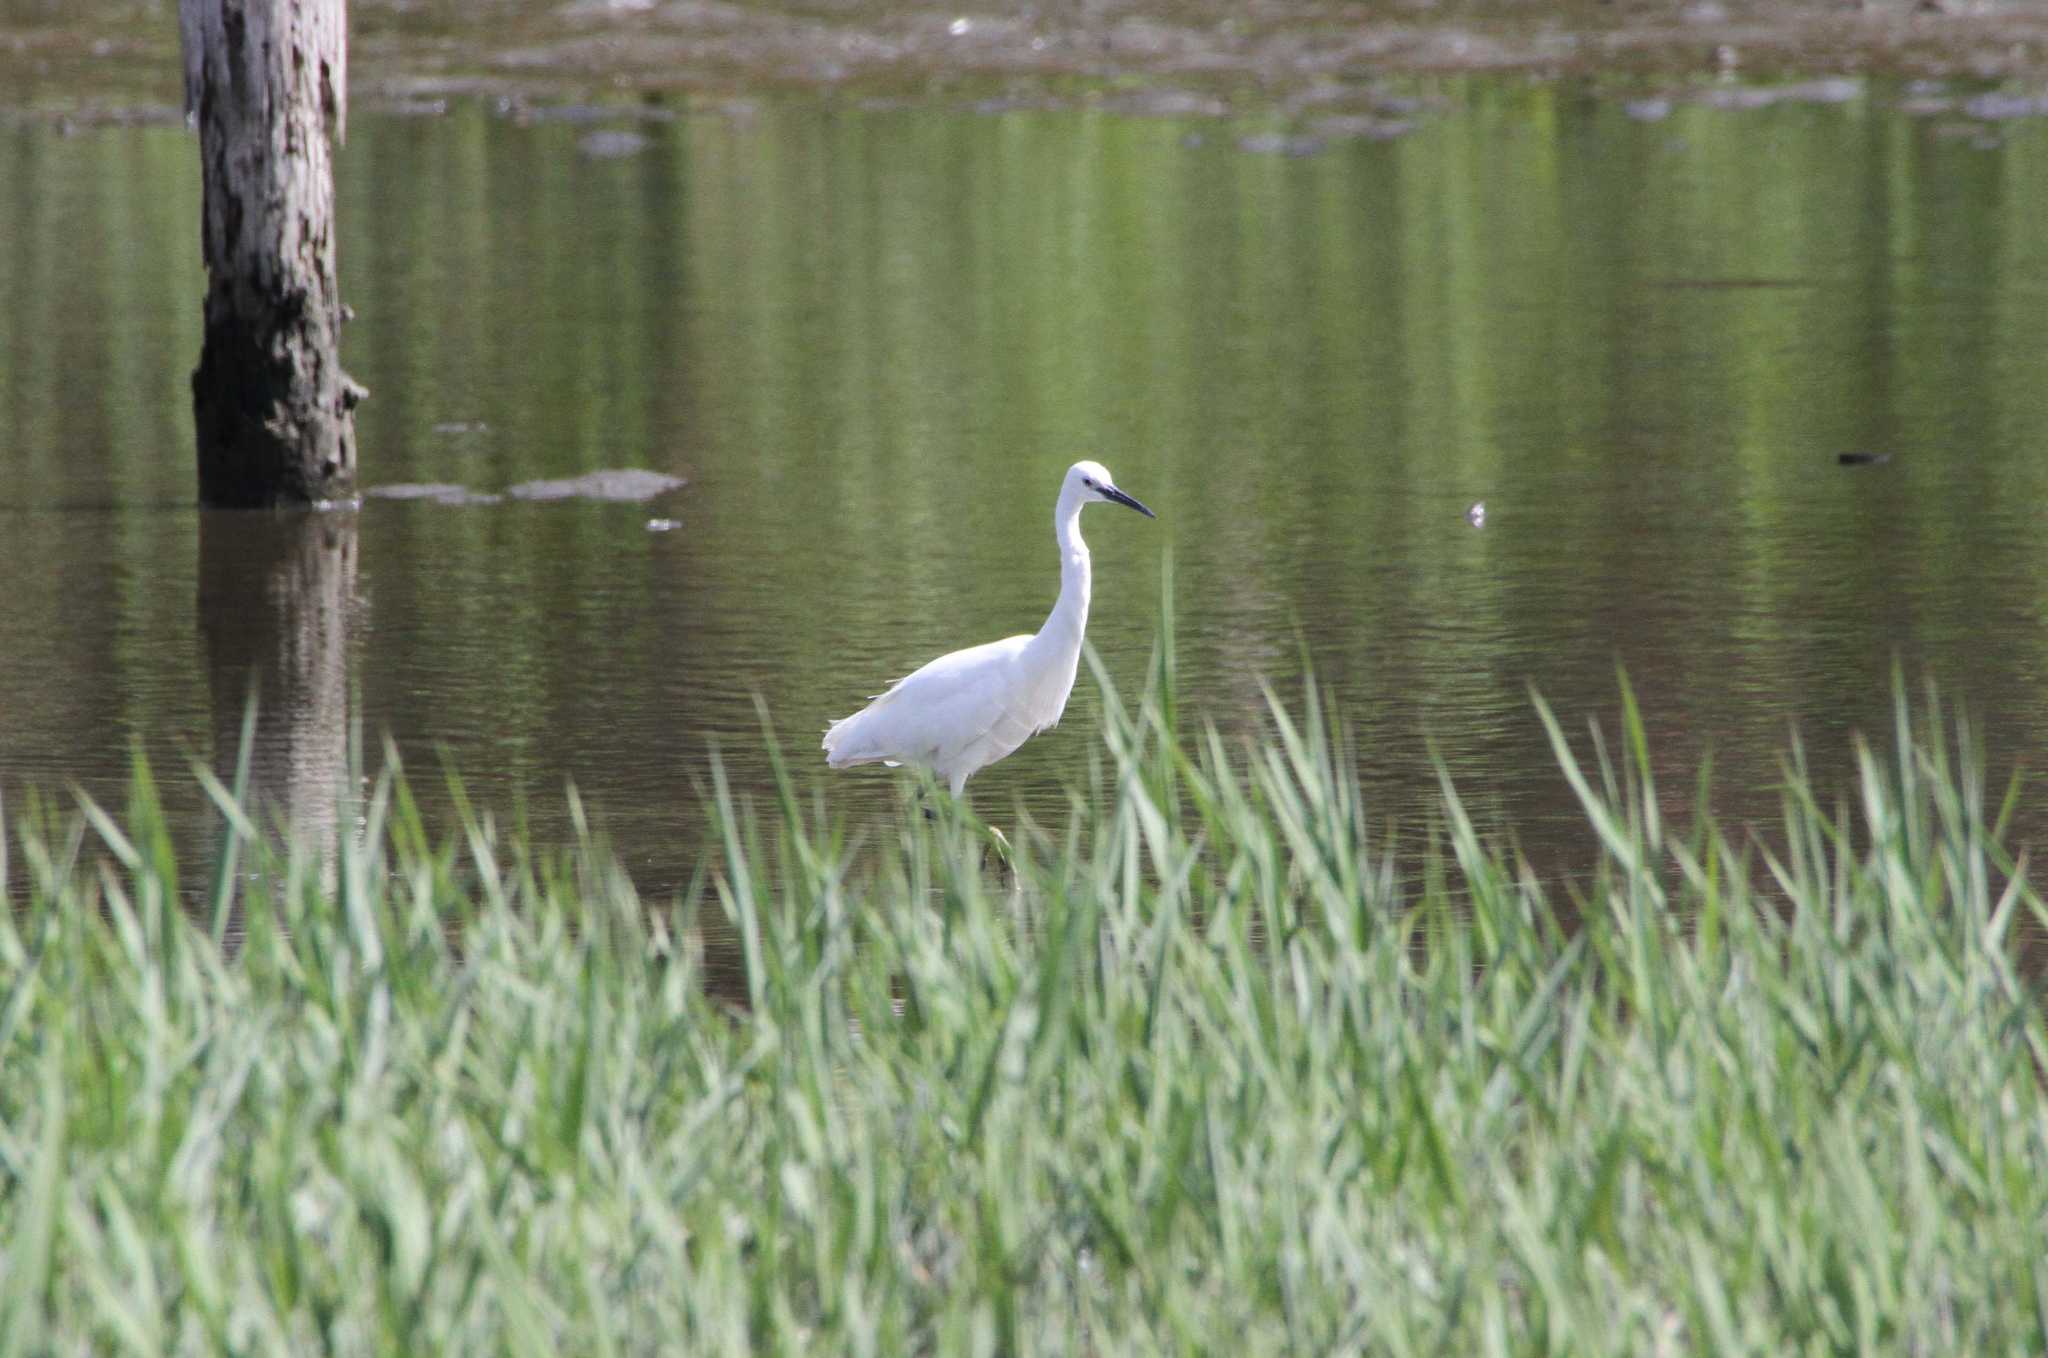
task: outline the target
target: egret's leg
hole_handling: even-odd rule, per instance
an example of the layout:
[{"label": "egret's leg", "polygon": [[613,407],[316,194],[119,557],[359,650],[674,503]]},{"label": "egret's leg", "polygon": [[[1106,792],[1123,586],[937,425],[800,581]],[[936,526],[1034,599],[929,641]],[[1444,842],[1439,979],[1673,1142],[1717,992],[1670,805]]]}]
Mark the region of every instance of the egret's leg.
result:
[{"label": "egret's leg", "polygon": [[[1004,867],[1014,868],[1014,854],[1007,837],[998,829],[981,821],[974,814],[965,796],[961,794],[948,799],[955,811],[963,816],[971,830],[980,835],[994,851]],[[925,782],[918,787],[915,801],[928,823],[940,820],[939,810],[933,803],[938,801],[935,783]]]},{"label": "egret's leg", "polygon": [[960,796],[955,803],[967,816],[970,825],[984,837],[995,851],[1004,867],[1013,867],[1013,852],[1006,836],[998,829],[982,821],[974,815],[964,796]]}]

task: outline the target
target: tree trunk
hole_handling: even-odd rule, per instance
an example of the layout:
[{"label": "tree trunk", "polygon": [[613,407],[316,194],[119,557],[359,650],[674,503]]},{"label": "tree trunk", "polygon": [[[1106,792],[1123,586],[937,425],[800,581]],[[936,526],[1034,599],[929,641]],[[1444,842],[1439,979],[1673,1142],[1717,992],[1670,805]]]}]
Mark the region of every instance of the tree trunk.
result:
[{"label": "tree trunk", "polygon": [[203,185],[203,253],[208,274],[203,351],[193,381],[201,503],[226,508],[341,500],[354,494],[355,450],[352,408],[365,393],[341,370],[338,343],[343,310],[338,298],[329,128],[338,143],[345,130],[346,0],[180,0],[188,120],[196,117],[201,141]]}]

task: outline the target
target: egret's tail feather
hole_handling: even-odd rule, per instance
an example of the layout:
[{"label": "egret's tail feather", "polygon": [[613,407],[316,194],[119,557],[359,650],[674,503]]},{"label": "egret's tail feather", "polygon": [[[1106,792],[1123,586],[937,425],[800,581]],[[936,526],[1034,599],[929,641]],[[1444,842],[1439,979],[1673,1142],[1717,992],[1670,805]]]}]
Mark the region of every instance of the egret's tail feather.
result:
[{"label": "egret's tail feather", "polygon": [[877,697],[864,708],[830,724],[823,738],[822,747],[828,754],[828,767],[842,768],[860,764],[879,762],[894,766],[901,762],[901,756],[884,727],[887,723],[877,716],[899,692],[903,684],[899,683]]},{"label": "egret's tail feather", "polygon": [[827,754],[828,767],[843,768],[866,763],[896,762],[888,757],[890,752],[877,748],[871,737],[863,733],[863,719],[873,711],[870,707],[830,723],[822,741],[822,747]]}]

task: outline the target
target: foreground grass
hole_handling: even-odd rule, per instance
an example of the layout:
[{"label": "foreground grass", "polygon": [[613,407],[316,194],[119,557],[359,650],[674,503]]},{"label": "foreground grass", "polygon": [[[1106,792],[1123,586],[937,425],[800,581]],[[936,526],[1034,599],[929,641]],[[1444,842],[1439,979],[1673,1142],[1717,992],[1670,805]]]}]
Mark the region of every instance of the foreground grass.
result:
[{"label": "foreground grass", "polygon": [[[458,843],[430,844],[399,780],[378,783],[360,843],[266,861],[227,791],[235,855],[198,917],[184,913],[146,772],[125,818],[95,812],[69,832],[13,826],[34,901],[0,924],[0,1351],[84,1353],[1143,1353],[2038,1353],[2048,1346],[2048,1031],[2012,957],[2043,905],[2002,855],[1968,739],[1901,717],[1896,760],[1865,756],[1854,816],[1828,814],[1792,759],[1776,854],[1709,826],[1663,826],[1631,712],[1619,761],[1582,768],[1551,729],[1602,861],[1564,903],[1477,837],[1447,784],[1439,850],[1417,882],[1370,849],[1350,767],[1312,705],[1248,751],[1209,737],[1177,746],[1158,691],[1127,714],[1111,700],[1098,794],[1064,835],[1018,834],[1014,884],[986,870],[972,825],[907,816],[902,841],[850,857],[792,793],[757,815],[720,792],[721,843],[692,902],[649,908],[595,847],[543,864],[474,817]],[[708,997],[695,910],[722,914],[743,945],[747,1005]]]}]

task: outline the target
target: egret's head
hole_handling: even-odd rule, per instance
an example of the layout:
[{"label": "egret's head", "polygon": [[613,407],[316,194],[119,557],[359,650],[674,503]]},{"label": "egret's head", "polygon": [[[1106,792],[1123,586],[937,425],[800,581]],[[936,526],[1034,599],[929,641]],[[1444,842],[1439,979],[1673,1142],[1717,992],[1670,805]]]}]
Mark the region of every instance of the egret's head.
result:
[{"label": "egret's head", "polygon": [[1073,464],[1066,475],[1062,498],[1078,497],[1082,504],[1100,501],[1121,504],[1150,517],[1156,517],[1153,512],[1135,498],[1117,488],[1107,469],[1098,462],[1086,460]]}]

